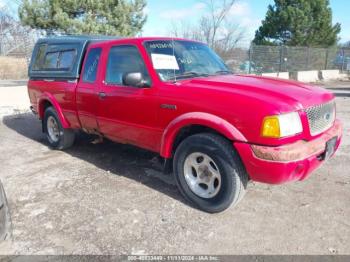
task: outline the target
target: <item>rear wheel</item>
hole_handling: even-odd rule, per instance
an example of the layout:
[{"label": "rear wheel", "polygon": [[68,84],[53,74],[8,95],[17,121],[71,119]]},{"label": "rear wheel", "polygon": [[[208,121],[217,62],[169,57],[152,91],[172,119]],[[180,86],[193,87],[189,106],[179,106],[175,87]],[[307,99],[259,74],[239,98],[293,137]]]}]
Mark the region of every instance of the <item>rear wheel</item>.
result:
[{"label": "rear wheel", "polygon": [[45,110],[43,123],[44,131],[45,133],[48,141],[51,147],[55,149],[62,150],[66,149],[72,146],[74,142],[75,138],[75,134],[74,130],[70,129],[66,129],[62,127],[62,125],[54,108],[53,107],[49,107]]},{"label": "rear wheel", "polygon": [[234,149],[232,143],[219,135],[207,133],[193,135],[187,138],[179,145],[175,153],[174,160],[174,172],[176,181],[180,191],[185,197],[202,210],[211,213],[221,212],[231,206],[237,204],[244,195],[248,180],[248,176],[238,154]]}]

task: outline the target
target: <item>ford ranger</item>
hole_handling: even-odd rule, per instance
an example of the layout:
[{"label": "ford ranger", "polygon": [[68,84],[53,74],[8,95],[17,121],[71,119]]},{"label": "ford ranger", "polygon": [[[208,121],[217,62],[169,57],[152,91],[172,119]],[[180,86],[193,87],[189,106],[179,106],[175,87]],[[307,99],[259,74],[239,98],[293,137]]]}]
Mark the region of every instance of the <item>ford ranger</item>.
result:
[{"label": "ford ranger", "polygon": [[29,68],[28,88],[32,111],[42,120],[43,131],[51,148],[62,150],[72,146],[78,129],[120,143],[128,143],[158,153],[163,161],[165,167],[171,167],[180,192],[193,204],[204,211],[213,213],[222,211],[235,204],[242,198],[249,180],[272,184],[303,180],[313,171],[334,154],[340,144],[342,133],[341,123],[336,118],[336,107],[334,95],[322,88],[298,82],[258,76],[233,74],[221,59],[205,44],[191,40],[167,38],[119,38],[76,36],[65,36],[40,39],[35,46]]}]

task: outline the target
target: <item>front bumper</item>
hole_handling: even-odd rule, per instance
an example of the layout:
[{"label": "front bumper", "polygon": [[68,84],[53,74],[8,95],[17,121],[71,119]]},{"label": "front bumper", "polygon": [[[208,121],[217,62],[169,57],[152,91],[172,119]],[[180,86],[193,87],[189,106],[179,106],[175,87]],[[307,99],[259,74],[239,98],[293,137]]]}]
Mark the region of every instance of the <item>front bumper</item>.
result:
[{"label": "front bumper", "polygon": [[234,145],[240,155],[242,160],[251,179],[254,181],[262,182],[272,184],[279,184],[291,181],[303,180],[313,171],[317,168],[324,162],[321,157],[325,150],[326,146],[326,142],[335,137],[337,138],[334,152],[339,148],[342,135],[342,127],[340,121],[336,120],[332,128],[322,134],[315,139],[310,141],[299,141],[291,144],[275,147],[252,145],[240,142],[234,143]]}]

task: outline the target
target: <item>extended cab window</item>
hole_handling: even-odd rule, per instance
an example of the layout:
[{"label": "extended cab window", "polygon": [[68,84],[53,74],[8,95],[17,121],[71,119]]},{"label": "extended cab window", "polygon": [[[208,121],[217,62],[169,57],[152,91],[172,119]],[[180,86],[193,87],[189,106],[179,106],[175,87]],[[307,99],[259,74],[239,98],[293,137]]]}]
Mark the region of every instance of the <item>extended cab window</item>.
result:
[{"label": "extended cab window", "polygon": [[150,84],[150,79],[146,68],[142,58],[136,46],[126,45],[118,46],[112,47],[109,54],[107,67],[106,78],[106,82],[110,84],[120,85],[124,85],[123,82],[123,76],[128,73],[132,73],[137,72],[142,73],[144,79]]},{"label": "extended cab window", "polygon": [[92,48],[89,52],[85,63],[83,75],[83,82],[89,82],[94,83],[96,79],[98,64],[100,58],[101,52],[101,48]]}]

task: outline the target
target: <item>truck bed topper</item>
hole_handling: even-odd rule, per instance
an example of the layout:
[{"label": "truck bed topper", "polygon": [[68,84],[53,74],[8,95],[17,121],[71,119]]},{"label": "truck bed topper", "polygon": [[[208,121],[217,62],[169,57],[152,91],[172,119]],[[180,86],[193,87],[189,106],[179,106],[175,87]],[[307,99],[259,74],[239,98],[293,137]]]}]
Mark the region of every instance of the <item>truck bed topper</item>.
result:
[{"label": "truck bed topper", "polygon": [[39,39],[34,48],[28,71],[29,79],[52,79],[73,80],[78,78],[80,74],[81,65],[83,61],[85,51],[90,43],[95,42],[117,39],[120,37],[98,36],[80,35],[82,36],[57,36]]}]

